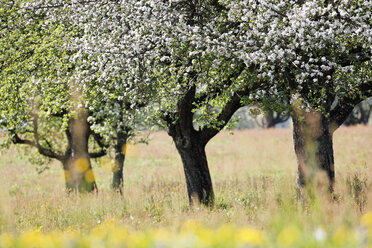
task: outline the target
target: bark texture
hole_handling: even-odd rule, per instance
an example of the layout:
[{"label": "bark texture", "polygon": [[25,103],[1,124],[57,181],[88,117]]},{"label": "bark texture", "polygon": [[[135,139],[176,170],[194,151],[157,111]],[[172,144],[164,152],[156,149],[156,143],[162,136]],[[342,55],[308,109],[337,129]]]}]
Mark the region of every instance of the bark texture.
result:
[{"label": "bark texture", "polygon": [[205,151],[205,147],[207,143],[214,135],[209,137],[205,135],[206,130],[200,131],[195,130],[193,124],[193,103],[195,99],[196,87],[192,86],[187,92],[184,97],[177,101],[177,116],[167,116],[165,117],[168,127],[168,133],[172,138],[181,157],[184,169],[190,205],[195,201],[197,201],[206,205],[213,205],[214,197],[213,189],[206,156]]},{"label": "bark texture", "polygon": [[[333,134],[338,127],[341,126],[353,110],[355,106],[368,97],[372,96],[372,81],[367,81],[360,84],[339,98],[335,106],[331,107],[335,101],[336,96],[332,94],[333,91],[329,90],[325,101],[322,106],[323,112],[314,110],[306,111],[301,107],[301,99],[293,99],[292,108],[293,129],[294,146],[297,158],[299,175],[298,181],[300,191],[304,185],[315,181],[317,172],[321,171],[325,172],[327,178],[330,191],[333,191],[335,179],[333,147]],[[312,93],[309,88],[303,87],[302,95],[306,96]],[[290,88],[296,89],[295,81],[291,80],[289,83]],[[295,78],[290,73],[286,73],[288,78]],[[313,95],[312,99],[320,98],[320,95]],[[329,83],[324,84],[325,89],[329,89]],[[363,94],[355,94],[359,92]],[[332,70],[329,75],[332,75]]]},{"label": "bark texture", "polygon": [[194,133],[193,135],[183,135],[179,133],[172,136],[179,154],[180,154],[183,164],[187,187],[189,200],[191,205],[195,200],[201,203],[207,205],[212,205],[214,200],[214,194],[205,151],[205,145],[201,141],[198,134]]},{"label": "bark texture", "polygon": [[[207,125],[201,129],[196,130],[193,125],[194,109],[198,104],[204,103],[208,100],[218,96],[219,89],[211,89],[211,92],[196,95],[196,86],[190,83],[184,95],[177,100],[176,109],[174,112],[165,112],[163,118],[168,127],[168,133],[172,138],[181,157],[184,169],[189,199],[190,205],[196,200],[203,204],[210,206],[214,204],[214,194],[205,149],[207,144],[219,131],[223,129],[232,116],[242,105],[241,100],[241,96],[245,96],[249,94],[253,88],[258,87],[259,83],[252,85],[248,85],[232,95],[228,101],[222,106],[216,120],[211,122],[210,126]],[[232,84],[234,79],[238,77],[247,68],[243,63],[239,69],[230,75],[224,83],[225,86]],[[196,72],[191,72],[189,77],[194,80],[198,77]]]},{"label": "bark texture", "polygon": [[117,135],[117,143],[115,148],[116,150],[115,160],[116,162],[115,166],[113,169],[113,178],[112,185],[113,189],[114,189],[122,193],[123,182],[123,171],[125,159],[126,151],[127,139],[128,137],[126,133],[119,132]]},{"label": "bark texture", "polygon": [[68,136],[69,146],[71,150],[71,156],[67,159],[66,164],[65,172],[67,183],[66,181],[66,186],[68,191],[90,192],[96,190],[97,190],[96,182],[92,168],[88,148],[89,130],[86,115],[84,111],[79,111],[77,118],[69,120],[69,134]]},{"label": "bark texture", "polygon": [[332,133],[330,129],[330,119],[325,117],[321,112],[315,111],[311,111],[309,112],[295,113],[293,116],[293,131],[294,147],[297,158],[299,175],[298,182],[300,189],[306,184],[313,181],[317,175],[319,171],[323,171],[326,173],[328,181],[329,189],[332,193],[335,179]]}]

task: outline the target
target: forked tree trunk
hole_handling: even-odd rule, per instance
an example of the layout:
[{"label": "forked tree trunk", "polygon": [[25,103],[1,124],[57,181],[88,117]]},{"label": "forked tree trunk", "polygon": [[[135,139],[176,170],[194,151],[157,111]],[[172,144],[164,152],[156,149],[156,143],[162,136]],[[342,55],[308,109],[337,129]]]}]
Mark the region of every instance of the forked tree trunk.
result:
[{"label": "forked tree trunk", "polygon": [[[242,106],[240,95],[246,95],[248,87],[243,89],[239,94],[235,93],[223,106],[217,118],[219,124],[214,127],[205,127],[199,130],[194,130],[193,119],[194,115],[193,111],[196,98],[196,86],[192,85],[188,90],[184,96],[177,101],[177,111],[175,116],[168,114],[162,118],[167,122],[168,128],[168,133],[172,138],[181,157],[184,169],[190,205],[195,201],[211,207],[214,203],[214,195],[211,177],[209,171],[205,150],[206,145],[226,124],[230,119],[236,110]],[[238,77],[245,67],[244,65],[237,75],[233,74],[231,78]],[[193,79],[196,76],[191,75]]]},{"label": "forked tree trunk", "polygon": [[214,197],[212,183],[209,171],[208,164],[205,151],[205,146],[198,137],[199,136],[195,134],[189,136],[173,135],[172,137],[175,143],[182,160],[186,181],[189,200],[190,204],[194,202],[199,202],[205,205],[213,205]]},{"label": "forked tree trunk", "polygon": [[321,171],[325,172],[327,179],[330,192],[333,192],[333,188],[335,179],[334,166],[333,145],[332,136],[333,132],[330,128],[330,120],[324,116],[321,112],[315,111],[311,111],[309,112],[294,113],[292,117],[294,129],[293,137],[294,141],[294,147],[297,158],[299,176],[298,181],[300,189],[308,183],[312,183]]},{"label": "forked tree trunk", "polygon": [[67,174],[66,179],[69,179],[66,184],[67,190],[71,191],[88,192],[92,191],[97,190],[96,182],[92,168],[88,150],[88,145],[89,133],[86,115],[84,111],[81,110],[78,114],[78,118],[70,120],[69,126],[71,135],[70,139],[71,149],[71,157],[64,163],[67,163],[65,174]]},{"label": "forked tree trunk", "polygon": [[115,158],[115,165],[113,169],[113,176],[112,187],[119,192],[122,193],[122,189],[124,181],[123,180],[123,171],[125,159],[127,144],[127,138],[128,138],[127,134],[119,132],[117,135],[116,153]]}]

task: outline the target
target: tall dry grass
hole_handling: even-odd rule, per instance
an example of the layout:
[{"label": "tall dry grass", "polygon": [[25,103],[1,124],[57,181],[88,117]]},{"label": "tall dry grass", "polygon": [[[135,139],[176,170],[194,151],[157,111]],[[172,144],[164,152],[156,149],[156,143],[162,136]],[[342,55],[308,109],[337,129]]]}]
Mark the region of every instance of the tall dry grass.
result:
[{"label": "tall dry grass", "polygon": [[98,194],[66,195],[64,191],[63,172],[58,162],[52,162],[48,170],[39,175],[33,166],[14,149],[1,151],[0,164],[0,231],[19,232],[37,228],[45,232],[55,230],[78,230],[87,231],[107,220],[113,220],[140,230],[162,227],[176,229],[187,220],[195,219],[212,228],[228,223],[238,226],[252,226],[276,235],[282,228],[290,223],[304,230],[314,230],[319,227],[329,230],[336,230],[339,226],[358,227],[361,214],[372,209],[371,177],[372,173],[372,127],[357,126],[348,128],[342,127],[335,133],[334,140],[336,175],[336,200],[331,199],[327,196],[314,198],[307,201],[299,201],[296,192],[296,162],[292,141],[291,129],[251,130],[235,131],[233,136],[224,131],[216,136],[207,147],[208,159],[216,197],[216,206],[212,210],[197,206],[189,207],[181,161],[170,138],[165,132],[151,133],[149,145],[140,144],[128,147],[125,169],[125,188],[122,196],[112,192],[110,188],[111,182],[110,164],[104,159],[93,164],[99,190]]}]

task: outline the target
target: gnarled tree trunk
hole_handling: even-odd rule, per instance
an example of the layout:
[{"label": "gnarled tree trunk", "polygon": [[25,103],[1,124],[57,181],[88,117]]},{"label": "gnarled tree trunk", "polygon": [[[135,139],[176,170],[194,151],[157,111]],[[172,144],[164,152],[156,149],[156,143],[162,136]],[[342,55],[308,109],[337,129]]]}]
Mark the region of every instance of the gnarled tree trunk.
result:
[{"label": "gnarled tree trunk", "polygon": [[184,169],[188,193],[190,204],[191,204],[196,200],[203,204],[208,205],[212,205],[214,200],[214,194],[205,151],[205,145],[199,137],[199,134],[192,132],[194,130],[189,130],[190,135],[185,135],[179,132],[171,133],[177,149],[181,157]]},{"label": "gnarled tree trunk", "polygon": [[196,87],[192,86],[187,92],[184,97],[178,100],[177,105],[177,112],[178,118],[170,118],[170,116],[165,117],[168,127],[168,133],[172,138],[181,157],[184,169],[190,205],[195,201],[210,206],[214,204],[214,194],[205,151],[205,147],[208,142],[218,131],[212,135],[205,135],[206,129],[198,131],[194,129],[193,122],[193,103],[195,99]]},{"label": "gnarled tree trunk", "polygon": [[[177,110],[174,115],[170,114],[165,115],[163,119],[167,122],[168,128],[168,133],[172,138],[181,157],[184,169],[190,205],[196,200],[205,205],[210,206],[214,204],[214,195],[211,177],[209,171],[205,150],[206,144],[222,129],[223,129],[234,113],[237,110],[242,106],[240,95],[246,95],[249,91],[249,86],[236,93],[225,103],[217,117],[217,124],[213,127],[205,127],[199,130],[195,130],[193,124],[193,111],[196,94],[196,87],[192,86],[182,98],[177,101]],[[236,75],[232,75],[232,78],[240,74],[240,72]]]},{"label": "gnarled tree trunk", "polygon": [[[335,179],[333,143],[333,134],[337,128],[341,126],[353,110],[353,108],[363,100],[362,96],[356,97],[352,94],[341,97],[336,106],[332,108],[330,104],[334,102],[334,98],[330,97],[324,107],[326,115],[322,112],[313,109],[309,111],[305,111],[299,107],[298,101],[294,101],[292,114],[293,124],[293,132],[294,146],[297,158],[299,177],[299,189],[301,190],[303,186],[310,182],[314,182],[316,174],[320,171],[325,172],[328,182],[330,192],[333,192]],[[359,85],[360,90],[367,92],[368,94],[372,94],[370,83]]]},{"label": "gnarled tree trunk", "polygon": [[330,120],[318,111],[312,110],[308,112],[295,112],[292,117],[293,119],[293,131],[294,147],[297,158],[299,176],[298,181],[300,190],[306,183],[313,182],[319,171],[322,171],[326,173],[328,181],[329,189],[332,193],[335,179],[334,167],[333,144],[332,138],[333,130],[330,129]]}]

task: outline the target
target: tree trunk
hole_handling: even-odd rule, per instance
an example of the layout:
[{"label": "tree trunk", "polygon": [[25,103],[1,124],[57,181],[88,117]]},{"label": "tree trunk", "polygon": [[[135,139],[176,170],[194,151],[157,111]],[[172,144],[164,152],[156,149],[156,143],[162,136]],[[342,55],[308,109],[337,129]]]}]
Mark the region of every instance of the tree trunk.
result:
[{"label": "tree trunk", "polygon": [[269,110],[264,118],[264,127],[267,128],[274,128],[276,123],[274,121],[274,112],[273,110]]},{"label": "tree trunk", "polygon": [[364,109],[361,105],[360,110],[361,108],[361,114],[362,124],[367,125],[368,125],[369,120],[371,112],[371,109],[372,107],[368,108],[370,109]]},{"label": "tree trunk", "polygon": [[68,172],[69,180],[67,184],[66,183],[66,188],[70,191],[77,191],[81,193],[88,192],[97,191],[97,188],[94,174],[91,165],[89,157],[77,156],[70,159],[68,163],[68,167],[67,172]]},{"label": "tree trunk", "polygon": [[[177,149],[181,157],[184,169],[190,205],[195,201],[211,207],[214,203],[214,197],[213,188],[208,166],[205,150],[206,145],[226,124],[230,119],[236,110],[242,106],[240,95],[247,95],[246,89],[234,94],[225,104],[222,108],[217,118],[219,124],[214,127],[205,127],[200,130],[195,130],[193,124],[195,96],[196,96],[196,86],[192,85],[187,91],[184,96],[177,101],[177,112],[165,114],[163,118],[167,123],[168,129],[168,133],[173,139]],[[243,71],[245,67],[243,67],[239,74]]]},{"label": "tree trunk", "polygon": [[302,189],[307,183],[313,183],[318,173],[322,171],[326,173],[327,178],[327,182],[330,192],[333,192],[334,181],[335,179],[334,166],[333,145],[332,136],[333,132],[330,128],[330,120],[327,118],[320,112],[311,110],[313,111],[308,112],[294,113],[293,118],[294,131],[293,135],[295,152],[297,157],[299,178],[298,179],[299,189]]},{"label": "tree trunk", "polygon": [[347,118],[344,123],[347,126],[357,125],[359,124],[368,125],[369,119],[371,113],[371,109],[368,104],[366,108],[365,106],[365,102],[362,102],[355,106],[355,107],[351,112]]},{"label": "tree trunk", "polygon": [[271,109],[269,109],[264,117],[263,122],[263,127],[266,128],[275,128],[276,125],[280,123],[286,122],[289,118],[289,115],[283,116],[282,117],[282,112],[276,112]]},{"label": "tree trunk", "polygon": [[190,204],[197,201],[205,205],[213,205],[214,197],[212,183],[209,171],[208,164],[205,151],[205,146],[197,134],[187,136],[173,135],[172,137],[176,145],[176,147],[181,157],[184,169],[188,193],[189,200]]},{"label": "tree trunk", "polygon": [[69,169],[68,162],[72,158],[69,158],[69,159],[61,161],[63,166],[65,182],[65,188],[66,192],[71,192],[76,190],[77,188],[74,189],[74,186],[71,179],[71,173]]},{"label": "tree trunk", "polygon": [[90,161],[82,158],[75,159],[71,157],[67,160],[62,162],[64,171],[65,183],[65,188],[66,192],[89,192],[97,190],[95,179],[92,168],[90,164]]},{"label": "tree trunk", "polygon": [[117,135],[116,153],[115,157],[116,163],[114,168],[113,169],[113,178],[112,185],[113,189],[114,189],[119,192],[122,193],[122,188],[124,183],[123,180],[123,170],[126,152],[127,142],[127,138],[128,138],[127,134],[120,132]]},{"label": "tree trunk", "polygon": [[80,110],[76,119],[71,119],[69,125],[71,135],[70,145],[71,143],[71,157],[67,161],[67,172],[69,180],[66,184],[68,190],[83,192],[90,192],[98,189],[97,188],[96,183],[89,156],[88,147],[89,132],[88,128],[87,117],[84,111]]}]

